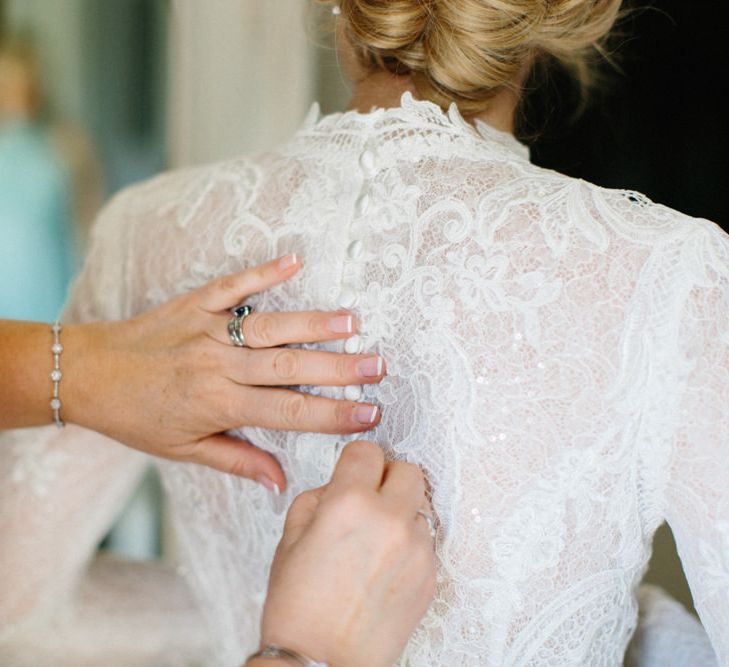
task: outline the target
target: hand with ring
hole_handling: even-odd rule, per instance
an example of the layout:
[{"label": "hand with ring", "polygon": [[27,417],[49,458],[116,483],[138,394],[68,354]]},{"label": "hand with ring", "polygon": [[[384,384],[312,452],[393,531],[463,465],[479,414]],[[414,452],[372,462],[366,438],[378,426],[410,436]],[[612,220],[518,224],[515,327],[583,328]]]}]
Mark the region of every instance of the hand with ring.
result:
[{"label": "hand with ring", "polygon": [[381,449],[371,441],[355,441],[344,448],[329,485],[300,494],[288,511],[283,535],[272,565],[267,596],[262,617],[261,652],[250,658],[246,667],[265,667],[273,661],[259,656],[268,655],[266,647],[281,647],[311,660],[338,667],[389,667],[396,662],[411,634],[426,611],[434,594],[436,573],[431,508],[426,496],[423,472],[415,465],[400,461],[387,462]]},{"label": "hand with ring", "polygon": [[65,421],[92,428],[137,449],[160,457],[203,464],[225,472],[256,480],[272,490],[285,488],[284,472],[272,456],[246,442],[223,434],[228,430],[244,426],[339,434],[369,431],[381,418],[377,406],[308,395],[283,387],[302,385],[342,386],[380,382],[385,372],[384,360],[375,354],[356,355],[286,348],[287,344],[320,342],[346,338],[357,332],[357,319],[349,312],[253,312],[248,308],[230,312],[254,293],[264,291],[292,277],[302,266],[296,255],[290,255],[215,281],[130,320],[64,326],[63,408]]}]

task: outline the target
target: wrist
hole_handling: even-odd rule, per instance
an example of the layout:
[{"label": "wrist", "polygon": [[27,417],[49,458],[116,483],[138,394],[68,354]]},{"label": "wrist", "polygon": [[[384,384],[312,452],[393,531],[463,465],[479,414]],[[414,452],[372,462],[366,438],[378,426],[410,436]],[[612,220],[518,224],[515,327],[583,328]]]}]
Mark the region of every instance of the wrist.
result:
[{"label": "wrist", "polygon": [[93,323],[88,324],[64,326],[61,340],[64,349],[62,363],[63,378],[61,382],[60,393],[62,404],[62,417],[64,421],[100,431],[103,418],[101,411],[104,405],[102,398],[103,389],[108,383],[107,373],[113,355],[109,347],[110,329],[115,323]]},{"label": "wrist", "polygon": [[263,647],[260,651],[249,657],[249,662],[256,660],[261,661],[261,665],[265,665],[280,664],[289,667],[331,667],[331,663],[321,661],[321,658],[314,658],[312,654],[303,651],[290,644],[271,643],[263,642]]},{"label": "wrist", "polygon": [[1,320],[0,325],[0,366],[4,377],[0,384],[0,429],[38,426],[51,423],[53,417],[49,403],[52,396],[52,384],[50,373],[53,368],[53,355],[51,349],[53,338],[50,324]]}]

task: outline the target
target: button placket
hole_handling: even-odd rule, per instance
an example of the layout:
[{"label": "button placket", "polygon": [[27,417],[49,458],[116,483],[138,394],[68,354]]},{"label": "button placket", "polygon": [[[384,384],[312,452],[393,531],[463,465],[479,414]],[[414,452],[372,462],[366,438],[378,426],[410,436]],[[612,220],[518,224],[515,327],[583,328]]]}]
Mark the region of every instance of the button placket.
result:
[{"label": "button placket", "polygon": [[358,301],[358,295],[354,286],[360,284],[362,273],[362,266],[359,260],[363,258],[365,248],[362,240],[353,236],[357,227],[362,228],[362,220],[367,214],[371,205],[371,198],[369,190],[369,182],[376,172],[376,154],[370,147],[365,147],[359,158],[359,164],[362,174],[360,190],[354,202],[352,221],[348,230],[348,236],[340,291],[336,301],[338,307],[349,309],[354,307]]},{"label": "button placket", "polygon": [[[369,147],[365,147],[359,158],[359,165],[361,172],[361,184],[359,192],[355,198],[353,204],[351,223],[347,230],[347,235],[342,276],[342,282],[336,304],[342,308],[352,309],[359,301],[359,295],[355,286],[362,285],[363,261],[365,254],[365,244],[360,236],[366,229],[365,218],[371,209],[372,199],[370,188],[371,179],[375,176],[377,167],[376,153]],[[360,329],[359,333],[352,336],[344,342],[344,351],[348,354],[358,354],[364,351],[366,334]],[[351,401],[361,401],[364,388],[360,385],[350,385],[344,388],[344,397]]]}]

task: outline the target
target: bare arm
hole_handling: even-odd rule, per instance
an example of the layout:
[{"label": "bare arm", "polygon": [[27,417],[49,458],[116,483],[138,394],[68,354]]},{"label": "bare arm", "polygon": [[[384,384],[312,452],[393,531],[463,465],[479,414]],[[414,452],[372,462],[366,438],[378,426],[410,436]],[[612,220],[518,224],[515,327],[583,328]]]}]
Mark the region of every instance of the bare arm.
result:
[{"label": "bare arm", "polygon": [[[35,426],[50,423],[52,416],[49,406],[51,384],[49,377],[52,367],[52,358],[50,350],[52,343],[52,334],[49,326],[37,323],[0,320],[0,368],[3,378],[0,389],[0,429]],[[76,331],[71,332],[69,326],[68,341],[75,340]]]},{"label": "bare arm", "polygon": [[[227,335],[228,310],[252,294],[271,287],[293,276],[301,266],[294,254],[213,282],[134,319],[65,326],[62,332],[61,379],[62,417],[68,421],[95,430],[137,449],[164,458],[196,462],[284,489],[285,479],[278,463],[269,455],[223,432],[246,425],[286,430],[347,433],[369,430],[380,420],[375,406],[305,395],[281,387],[300,385],[343,385],[379,382],[384,374],[384,362],[375,355],[343,355],[326,352],[283,348],[284,344],[327,341],[354,335],[358,322],[346,312],[254,313],[243,321],[248,348],[234,348]],[[6,380],[0,389],[0,428],[15,428],[49,424],[53,336],[48,325],[2,321],[0,325],[0,368]]]}]

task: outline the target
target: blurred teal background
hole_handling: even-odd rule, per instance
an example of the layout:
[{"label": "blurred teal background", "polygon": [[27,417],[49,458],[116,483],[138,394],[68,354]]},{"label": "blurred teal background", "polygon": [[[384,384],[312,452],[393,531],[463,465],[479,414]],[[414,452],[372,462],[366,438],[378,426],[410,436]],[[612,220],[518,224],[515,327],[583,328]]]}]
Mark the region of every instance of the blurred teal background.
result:
[{"label": "blurred teal background", "polygon": [[[160,0],[4,0],[0,6],[0,182],[0,317],[42,320],[55,319],[64,301],[70,280],[80,266],[87,243],[90,224],[103,200],[120,188],[158,172],[165,166],[166,24],[167,3]],[[19,86],[26,86],[29,99],[19,103]]]},{"label": "blurred teal background", "polygon": [[40,123],[25,118],[0,123],[0,313],[6,318],[47,321],[56,317],[65,298],[66,289],[72,275],[75,253],[71,213],[71,183],[60,152],[56,150],[48,130]]}]

